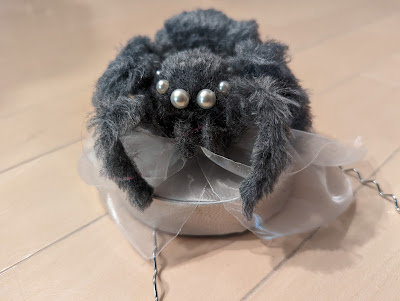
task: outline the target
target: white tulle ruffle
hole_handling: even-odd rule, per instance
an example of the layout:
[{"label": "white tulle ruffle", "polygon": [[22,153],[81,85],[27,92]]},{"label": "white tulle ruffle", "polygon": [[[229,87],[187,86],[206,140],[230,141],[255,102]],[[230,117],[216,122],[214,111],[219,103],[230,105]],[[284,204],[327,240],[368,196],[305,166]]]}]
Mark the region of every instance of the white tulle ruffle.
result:
[{"label": "white tulle ruffle", "polygon": [[173,140],[154,135],[143,129],[124,135],[122,140],[126,151],[130,157],[134,157],[141,174],[155,189],[154,200],[151,206],[142,212],[129,204],[125,194],[110,180],[100,175],[99,163],[93,151],[93,142],[89,139],[79,162],[79,171],[81,176],[88,184],[96,186],[111,215],[129,241],[146,258],[152,258],[154,249],[153,230],[157,230],[157,251],[160,252],[165,245],[178,234],[197,235],[218,235],[249,230],[262,239],[268,239],[308,231],[337,218],[349,206],[353,199],[352,187],[350,181],[337,166],[350,164],[360,160],[366,153],[358,138],[352,144],[344,144],[333,141],[313,133],[292,130],[289,151],[291,162],[280,178],[272,194],[260,201],[250,221],[241,214],[242,206],[238,188],[240,183],[250,172],[250,157],[256,133],[255,129],[249,130],[240,142],[231,146],[223,157],[203,148],[199,148],[195,159],[186,161],[179,158],[179,154]]}]

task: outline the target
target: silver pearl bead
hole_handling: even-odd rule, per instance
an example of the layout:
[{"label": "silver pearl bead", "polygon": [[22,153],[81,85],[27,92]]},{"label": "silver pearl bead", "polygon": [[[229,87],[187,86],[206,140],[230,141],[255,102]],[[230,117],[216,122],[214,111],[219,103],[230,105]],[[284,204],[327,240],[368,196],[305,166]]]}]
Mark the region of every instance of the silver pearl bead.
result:
[{"label": "silver pearl bead", "polygon": [[230,86],[229,82],[225,81],[221,81],[219,84],[218,88],[221,93],[226,95],[229,94]]},{"label": "silver pearl bead", "polygon": [[188,93],[185,90],[181,89],[177,89],[172,92],[170,99],[173,106],[179,109],[183,109],[187,107],[189,103],[190,97]]},{"label": "silver pearl bead", "polygon": [[208,89],[204,89],[200,91],[197,96],[197,103],[201,108],[205,109],[209,109],[213,107],[215,105],[216,101],[216,97],[214,92]]},{"label": "silver pearl bead", "polygon": [[169,82],[166,80],[159,80],[156,85],[156,88],[159,94],[164,94],[167,90],[169,86]]},{"label": "silver pearl bead", "polygon": [[157,70],[156,73],[158,76],[161,74],[161,70]]}]

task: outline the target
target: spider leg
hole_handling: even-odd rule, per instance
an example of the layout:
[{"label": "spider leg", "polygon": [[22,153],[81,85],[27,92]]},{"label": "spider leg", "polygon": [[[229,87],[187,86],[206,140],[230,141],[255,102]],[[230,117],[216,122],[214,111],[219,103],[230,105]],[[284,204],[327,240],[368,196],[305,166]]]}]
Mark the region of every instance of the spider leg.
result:
[{"label": "spider leg", "polygon": [[293,116],[290,127],[294,129],[303,130],[307,131],[311,128],[312,120],[310,112],[309,98],[305,90],[300,85],[298,80],[289,68],[287,64],[289,60],[287,52],[289,47],[276,41],[270,40],[263,43],[259,43],[249,40],[239,42],[236,46],[235,50],[237,55],[231,62],[231,66],[235,69],[239,70],[244,77],[253,78],[262,78],[267,76],[274,79],[280,87],[284,87],[286,90],[284,93],[286,97],[293,100],[301,106],[297,107],[290,106],[291,112]]},{"label": "spider leg", "polygon": [[144,97],[139,96],[132,98],[120,96],[114,102],[112,109],[104,111],[98,111],[96,115],[91,119],[89,126],[95,128],[95,149],[97,157],[102,161],[102,174],[116,183],[118,187],[127,193],[129,201],[138,208],[143,209],[150,205],[152,200],[153,189],[143,178],[135,163],[130,159],[126,153],[120,138],[129,128],[134,128],[141,120],[141,115],[145,113],[143,109]]},{"label": "spider leg", "polygon": [[240,70],[240,74],[243,74],[242,79],[237,82],[239,94],[244,95],[247,101],[241,103],[245,111],[244,115],[255,121],[258,131],[252,154],[252,168],[249,176],[241,183],[240,191],[243,202],[243,213],[249,220],[258,201],[273,191],[275,185],[288,163],[288,155],[287,151],[288,137],[291,128],[302,130],[309,130],[311,126],[311,118],[308,95],[301,87],[297,79],[287,65],[288,59],[287,54],[288,46],[272,40],[262,43],[250,40],[239,42],[235,48],[236,56],[231,61],[232,70]]},{"label": "spider leg", "polygon": [[243,204],[243,214],[249,219],[251,218],[254,208],[263,196],[271,193],[281,174],[287,165],[288,161],[288,154],[287,150],[288,142],[288,130],[290,127],[292,116],[290,106],[296,106],[295,103],[283,96],[285,90],[277,86],[276,82],[267,77],[261,82],[260,82],[262,89],[254,87],[255,91],[248,100],[248,105],[252,108],[251,110],[255,120],[255,124],[258,128],[257,136],[253,148],[251,159],[252,165],[250,175],[240,184],[240,191]]},{"label": "spider leg", "polygon": [[151,204],[152,200],[153,189],[142,177],[136,165],[128,156],[121,141],[121,137],[130,129],[137,127],[145,116],[148,103],[143,91],[146,86],[152,79],[160,59],[152,50],[152,45],[148,38],[136,37],[128,42],[116,58],[108,67],[97,83],[95,92],[92,101],[94,108],[93,118],[88,122],[88,127],[94,129],[95,145],[95,151],[102,164],[102,173],[116,183],[120,189],[126,191],[129,201],[134,205],[143,210]]}]

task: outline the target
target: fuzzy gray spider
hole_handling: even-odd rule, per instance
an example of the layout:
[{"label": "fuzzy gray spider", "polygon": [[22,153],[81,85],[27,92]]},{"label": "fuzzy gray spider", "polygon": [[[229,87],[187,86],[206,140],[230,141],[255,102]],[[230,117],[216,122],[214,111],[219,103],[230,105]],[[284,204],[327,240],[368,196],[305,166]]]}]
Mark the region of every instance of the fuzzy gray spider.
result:
[{"label": "fuzzy gray spider", "polygon": [[257,23],[253,21],[236,21],[215,10],[196,10],[191,12],[184,12],[166,21],[164,27],[158,31],[153,43],[148,37],[133,37],[111,63],[98,81],[93,98],[94,114],[88,125],[95,130],[95,151],[103,165],[103,173],[117,183],[120,189],[126,191],[130,202],[142,211],[152,203],[153,188],[142,178],[134,161],[129,159],[120,140],[122,135],[140,125],[152,126],[159,135],[175,139],[182,158],[189,158],[195,155],[196,147],[201,146],[221,155],[232,141],[237,141],[247,128],[256,126],[258,131],[251,158],[251,174],[240,184],[240,191],[243,202],[243,214],[250,219],[256,203],[264,196],[271,193],[280,175],[288,163],[288,140],[290,128],[307,131],[312,127],[308,96],[288,67],[286,56],[287,46],[275,41],[262,42],[259,37]]}]

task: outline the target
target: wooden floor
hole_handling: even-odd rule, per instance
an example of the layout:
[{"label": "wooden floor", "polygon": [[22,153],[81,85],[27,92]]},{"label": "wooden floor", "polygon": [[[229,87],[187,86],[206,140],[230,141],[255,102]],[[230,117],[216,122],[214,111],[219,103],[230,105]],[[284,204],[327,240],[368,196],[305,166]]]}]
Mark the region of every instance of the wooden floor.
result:
[{"label": "wooden floor", "polygon": [[[262,36],[280,39],[291,46],[291,66],[311,95],[316,130],[327,136],[343,140],[361,135],[369,151],[364,171],[382,180],[384,189],[400,194],[400,30],[400,0],[272,1],[251,0],[143,1],[54,1],[39,1],[1,1],[0,9],[0,210],[0,300],[152,300],[152,266],[130,246],[106,213],[94,188],[86,185],[77,175],[76,164],[82,150],[81,137],[85,137],[84,123],[95,81],[115,54],[118,47],[133,35],[142,34],[153,36],[165,19],[185,9],[215,7],[238,19],[258,19]],[[400,217],[391,203],[379,197],[373,189],[356,185],[356,203],[335,222],[314,232],[264,243],[250,234],[233,237],[209,239],[177,238],[162,253],[159,262],[161,270],[160,291],[167,300],[400,300]]]}]

